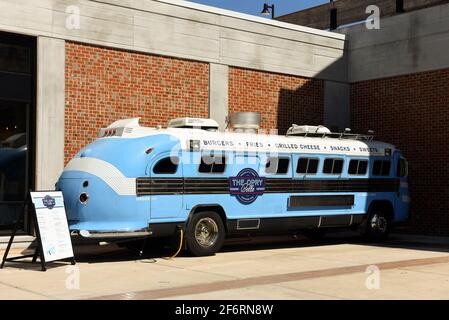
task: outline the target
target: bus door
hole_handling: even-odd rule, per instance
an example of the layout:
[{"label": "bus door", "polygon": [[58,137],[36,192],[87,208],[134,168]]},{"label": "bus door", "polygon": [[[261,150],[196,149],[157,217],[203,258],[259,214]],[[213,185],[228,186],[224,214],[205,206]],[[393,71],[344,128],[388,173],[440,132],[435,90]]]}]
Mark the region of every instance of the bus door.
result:
[{"label": "bus door", "polygon": [[159,219],[174,218],[179,216],[183,207],[183,167],[180,162],[182,160],[180,155],[174,156],[169,152],[158,155],[149,166],[149,174],[152,187],[151,204],[151,219]]},{"label": "bus door", "polygon": [[408,165],[407,160],[398,153],[395,153],[394,160],[396,170],[395,175],[399,180],[399,184],[396,195],[395,200],[395,219],[403,220],[403,219],[407,218],[409,210],[410,202],[409,190],[407,177],[408,175]]}]

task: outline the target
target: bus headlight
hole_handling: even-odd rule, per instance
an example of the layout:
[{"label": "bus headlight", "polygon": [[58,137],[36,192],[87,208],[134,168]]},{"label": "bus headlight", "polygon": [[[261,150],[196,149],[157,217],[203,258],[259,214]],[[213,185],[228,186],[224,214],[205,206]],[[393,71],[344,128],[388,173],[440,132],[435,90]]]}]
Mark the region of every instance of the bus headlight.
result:
[{"label": "bus headlight", "polygon": [[79,199],[80,203],[82,204],[86,204],[88,202],[89,198],[88,194],[84,192],[80,194]]}]

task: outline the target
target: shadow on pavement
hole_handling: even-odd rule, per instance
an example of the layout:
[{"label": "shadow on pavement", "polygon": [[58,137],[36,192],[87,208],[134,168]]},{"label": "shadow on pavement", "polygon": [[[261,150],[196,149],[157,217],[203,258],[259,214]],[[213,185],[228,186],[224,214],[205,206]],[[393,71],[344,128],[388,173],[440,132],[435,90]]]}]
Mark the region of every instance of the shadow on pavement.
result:
[{"label": "shadow on pavement", "polygon": [[[328,233],[327,236],[319,240],[312,240],[302,235],[294,236],[290,235],[276,236],[265,236],[228,239],[220,252],[225,253],[244,251],[253,251],[279,249],[321,247],[345,244],[349,244],[376,247],[409,249],[439,252],[449,252],[449,240],[446,238],[426,237],[400,234],[392,234],[389,240],[381,243],[374,243],[365,241],[357,232],[348,231],[333,231]],[[145,263],[153,263],[160,259],[173,255],[176,251],[176,246],[163,245],[159,241],[153,246],[151,242],[144,250],[142,255],[139,254],[142,248],[142,242],[135,242],[133,246],[129,248],[112,243],[101,245],[74,245],[74,251],[77,262],[86,263],[102,263],[128,261],[139,261]],[[8,267],[33,270],[32,269],[40,270],[40,265],[23,262],[8,262]],[[68,264],[64,262],[56,262],[47,264],[49,270],[50,269]],[[186,258],[190,258],[185,251],[181,251],[179,257]]]},{"label": "shadow on pavement", "polygon": [[[335,231],[328,234],[325,238],[318,240],[313,240],[301,235],[295,237],[291,235],[277,236],[263,236],[257,237],[228,239],[220,252],[225,253],[244,251],[252,251],[278,249],[293,248],[322,247],[331,245],[350,244],[378,247],[407,249],[443,252],[449,252],[449,241],[445,239],[396,234],[391,235],[390,239],[381,243],[366,242],[357,232],[345,231]],[[153,259],[158,259],[162,257],[170,256],[177,250],[172,246],[165,246],[150,247],[146,248],[143,255],[139,257],[139,250],[132,250],[125,248],[121,248],[113,244],[102,246],[82,246],[75,249],[77,261],[91,263]],[[189,258],[185,251],[181,251],[178,257]]]}]

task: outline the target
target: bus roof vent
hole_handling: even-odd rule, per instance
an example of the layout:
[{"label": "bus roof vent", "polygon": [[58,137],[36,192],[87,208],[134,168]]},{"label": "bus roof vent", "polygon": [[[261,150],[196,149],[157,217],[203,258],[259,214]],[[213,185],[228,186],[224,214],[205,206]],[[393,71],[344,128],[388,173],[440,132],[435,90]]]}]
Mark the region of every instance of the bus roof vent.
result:
[{"label": "bus roof vent", "polygon": [[217,122],[216,121],[212,119],[200,118],[191,118],[185,117],[183,118],[179,118],[173,119],[168,122],[168,128],[184,128],[199,129],[211,131],[218,131],[219,126]]},{"label": "bus roof vent", "polygon": [[228,125],[232,131],[236,132],[255,133],[260,128],[261,120],[261,114],[258,112],[235,112],[230,114],[227,119]]},{"label": "bus roof vent", "polygon": [[139,128],[140,126],[139,122],[140,118],[131,118],[127,119],[124,119],[118,120],[114,122],[107,127],[105,128],[101,128],[99,133],[99,137],[100,137],[123,136],[132,134],[135,128]]},{"label": "bus roof vent", "polygon": [[287,133],[288,136],[304,136],[316,134],[328,134],[332,132],[326,127],[319,125],[321,126],[300,125],[293,124],[288,130]]},{"label": "bus roof vent", "polygon": [[138,116],[137,118],[133,118],[117,120],[107,127],[107,128],[111,129],[116,128],[129,128],[140,127],[139,121],[140,119]]},{"label": "bus roof vent", "polygon": [[321,126],[315,126],[303,125],[301,126],[293,124],[288,130],[286,135],[289,136],[317,137],[324,138],[350,139],[355,140],[371,141],[374,137],[374,132],[370,130],[367,134],[355,134],[351,133],[351,129],[346,128],[344,132],[331,132],[327,127]]}]

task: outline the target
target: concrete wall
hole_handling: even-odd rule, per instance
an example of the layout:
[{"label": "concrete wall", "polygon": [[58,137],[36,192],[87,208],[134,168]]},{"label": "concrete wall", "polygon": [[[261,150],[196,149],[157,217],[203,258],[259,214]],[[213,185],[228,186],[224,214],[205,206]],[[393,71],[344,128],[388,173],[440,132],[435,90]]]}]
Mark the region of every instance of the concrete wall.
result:
[{"label": "concrete wall", "polygon": [[228,106],[228,93],[229,71],[229,67],[225,65],[213,64],[211,63],[209,67],[209,117],[215,120],[219,123],[221,130],[225,129],[226,125],[226,119],[229,113]]},{"label": "concrete wall", "polygon": [[[218,9],[183,1],[121,0],[100,0],[96,1],[78,0],[0,0],[0,30],[36,35],[40,35],[144,52],[261,70],[341,81],[341,75],[346,66],[338,60],[343,56],[344,35],[336,34]],[[73,27],[73,15],[65,12],[75,8],[70,6],[76,6],[80,12],[79,29]]]},{"label": "concrete wall", "polygon": [[348,38],[348,76],[349,82],[356,82],[373,79],[416,73],[425,71],[441,69],[449,67],[449,21],[449,4],[425,9],[388,18],[381,19],[381,28],[377,30],[367,30],[364,24],[339,30],[339,32],[346,34]]},{"label": "concrete wall", "polygon": [[55,183],[64,167],[64,121],[65,89],[64,69],[65,65],[65,42],[62,40],[43,37],[38,37],[37,42],[37,83],[36,116],[37,120],[36,131],[36,190],[50,190],[54,189]]}]

